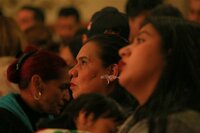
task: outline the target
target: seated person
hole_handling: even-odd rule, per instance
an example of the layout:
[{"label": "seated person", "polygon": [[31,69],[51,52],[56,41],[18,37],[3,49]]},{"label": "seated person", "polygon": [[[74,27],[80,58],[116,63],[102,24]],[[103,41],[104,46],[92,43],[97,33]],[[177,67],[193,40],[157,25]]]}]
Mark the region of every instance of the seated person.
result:
[{"label": "seated person", "polygon": [[[120,106],[113,100],[105,96],[99,94],[93,93],[89,94],[85,94],[80,96],[69,104],[61,116],[54,120],[43,124],[44,125],[40,125],[40,128],[54,128],[54,130],[63,129],[75,130],[86,131],[93,133],[113,133],[117,132],[117,127],[124,121],[125,117],[125,115]],[[40,133],[41,133],[46,130],[42,130]],[[48,130],[50,129],[45,129]]]}]

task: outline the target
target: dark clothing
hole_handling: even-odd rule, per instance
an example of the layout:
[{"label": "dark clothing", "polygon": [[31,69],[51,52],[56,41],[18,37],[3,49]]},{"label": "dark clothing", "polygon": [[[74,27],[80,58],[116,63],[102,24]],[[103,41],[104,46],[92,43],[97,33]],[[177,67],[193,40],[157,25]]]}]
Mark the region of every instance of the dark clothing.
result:
[{"label": "dark clothing", "polygon": [[[11,108],[12,108],[13,105],[13,109],[8,108],[9,107],[4,107],[4,105],[2,105],[2,102],[6,103],[6,97],[0,99],[0,132],[3,133],[31,133],[36,130],[36,124],[39,119],[41,116],[41,115],[29,108],[27,105],[20,96],[21,95],[15,94],[9,94],[12,100],[11,101],[11,102],[7,104],[11,104]],[[16,105],[17,103],[17,107]]]},{"label": "dark clothing", "polygon": [[126,112],[127,116],[127,117],[134,112],[136,108],[138,105],[138,103],[136,99],[129,93],[123,88],[119,86],[117,87],[116,87],[114,91],[110,94],[109,93],[109,97],[115,100],[123,109]]},{"label": "dark clothing", "polygon": [[[200,113],[196,111],[190,110],[181,112],[177,113],[174,113],[170,115],[167,116],[167,125],[165,133],[200,133]],[[149,129],[147,120],[145,119],[135,123],[134,120],[134,115],[131,115],[120,128],[121,129],[117,132],[120,133],[149,133]],[[161,133],[158,131],[159,127],[155,127],[155,132],[153,133]]]}]

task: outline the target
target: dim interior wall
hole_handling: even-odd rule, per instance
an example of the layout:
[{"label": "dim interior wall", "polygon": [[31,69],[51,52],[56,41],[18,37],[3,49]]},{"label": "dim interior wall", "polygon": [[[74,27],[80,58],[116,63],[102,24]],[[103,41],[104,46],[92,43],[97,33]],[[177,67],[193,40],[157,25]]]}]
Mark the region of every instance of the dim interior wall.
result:
[{"label": "dim interior wall", "polygon": [[[53,24],[56,18],[57,13],[60,8],[64,6],[68,6],[72,5],[76,7],[79,10],[82,17],[83,23],[87,23],[94,12],[95,12],[106,6],[113,6],[117,8],[121,11],[124,12],[126,2],[128,1],[126,0],[0,0],[0,6],[4,11],[7,16],[15,17],[18,10],[22,5],[33,5],[41,7],[45,11],[46,15],[46,20],[47,24]],[[186,1],[188,0],[164,0],[167,2],[165,3],[170,3],[175,6],[179,8],[183,13],[184,14],[186,14]]]},{"label": "dim interior wall", "polygon": [[21,6],[26,5],[33,5],[41,7],[45,12],[46,14],[46,20],[47,24],[51,24],[55,21],[57,14],[58,11],[61,7],[73,5],[74,6],[79,10],[82,17],[83,22],[88,22],[92,14],[97,11],[106,6],[113,6],[117,8],[121,11],[124,11],[124,7],[127,0],[0,0],[0,6],[3,10],[6,15],[8,16],[15,17],[18,10]]}]

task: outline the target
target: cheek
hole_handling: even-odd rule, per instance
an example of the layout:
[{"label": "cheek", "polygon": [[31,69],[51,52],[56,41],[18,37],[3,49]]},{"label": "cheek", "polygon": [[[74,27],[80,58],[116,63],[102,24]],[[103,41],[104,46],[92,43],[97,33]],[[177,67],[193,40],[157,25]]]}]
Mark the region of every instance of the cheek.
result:
[{"label": "cheek", "polygon": [[46,92],[48,93],[44,96],[44,104],[46,105],[43,105],[49,108],[49,109],[53,107],[51,106],[57,106],[57,103],[58,105],[62,97],[62,94],[60,90],[55,90],[57,91],[49,92],[50,93]]},{"label": "cheek", "polygon": [[99,71],[90,69],[86,70],[81,70],[83,71],[79,73],[78,77],[80,80],[80,82],[84,83],[88,83],[87,84],[91,82],[93,80],[97,78],[98,78],[99,74]]},{"label": "cheek", "polygon": [[163,61],[160,54],[154,54],[155,50],[152,55],[151,53],[153,52],[143,51],[144,52],[135,51],[135,53],[131,55],[129,59],[126,61],[126,65],[124,69],[121,73],[120,76],[120,81],[119,79],[120,84],[126,88],[132,88],[133,83],[138,83],[142,81],[150,76],[154,73],[156,73],[162,69],[163,65]]}]

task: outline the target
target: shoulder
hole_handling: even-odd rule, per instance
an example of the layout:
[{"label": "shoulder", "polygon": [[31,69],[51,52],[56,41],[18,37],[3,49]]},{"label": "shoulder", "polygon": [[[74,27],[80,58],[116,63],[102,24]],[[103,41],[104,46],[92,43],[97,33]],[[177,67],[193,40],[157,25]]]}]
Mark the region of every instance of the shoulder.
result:
[{"label": "shoulder", "polygon": [[123,123],[119,129],[118,133],[148,133],[148,128],[147,121],[145,119],[140,121],[136,123],[135,123],[134,119],[134,115],[130,115],[124,123],[124,125]]},{"label": "shoulder", "polygon": [[22,121],[18,119],[14,114],[7,110],[2,108],[0,108],[0,132],[12,133],[13,132],[18,133],[16,132],[26,133],[24,132],[29,133],[29,131],[25,125],[21,122]]},{"label": "shoulder", "polygon": [[169,115],[168,120],[168,128],[167,126],[168,131],[166,132],[174,133],[178,132],[187,133],[199,133],[200,131],[200,113],[195,111],[189,110],[186,111],[177,113],[175,113],[171,115]]}]

